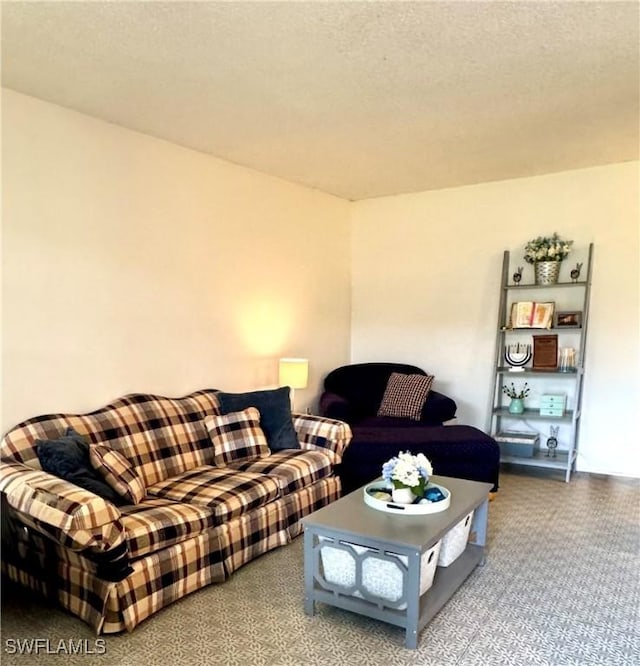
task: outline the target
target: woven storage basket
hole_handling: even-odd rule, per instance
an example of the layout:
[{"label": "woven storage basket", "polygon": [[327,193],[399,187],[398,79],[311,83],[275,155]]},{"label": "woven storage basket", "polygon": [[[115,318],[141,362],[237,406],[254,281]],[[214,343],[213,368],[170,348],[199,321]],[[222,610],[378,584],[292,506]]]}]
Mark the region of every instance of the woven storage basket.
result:
[{"label": "woven storage basket", "polygon": [[446,567],[455,561],[465,550],[468,540],[474,512],[473,511],[451,529],[443,538],[438,560],[438,566]]},{"label": "woven storage basket", "polygon": [[[406,556],[392,553],[404,567],[400,567],[390,561],[371,556],[362,558],[362,586],[369,595],[394,603],[400,600],[402,596],[404,569],[409,561]],[[356,560],[348,550],[327,544],[321,548],[320,553],[325,582],[342,587],[350,588],[356,585]],[[439,540],[433,547],[422,554],[420,566],[420,595],[424,594],[432,585],[437,565],[441,543]],[[347,542],[340,542],[360,555],[367,553],[374,554],[378,551]],[[353,590],[349,595],[363,599],[362,594],[357,590]],[[330,541],[324,537],[318,537],[321,542]],[[406,608],[406,603],[396,607],[402,609]]]}]

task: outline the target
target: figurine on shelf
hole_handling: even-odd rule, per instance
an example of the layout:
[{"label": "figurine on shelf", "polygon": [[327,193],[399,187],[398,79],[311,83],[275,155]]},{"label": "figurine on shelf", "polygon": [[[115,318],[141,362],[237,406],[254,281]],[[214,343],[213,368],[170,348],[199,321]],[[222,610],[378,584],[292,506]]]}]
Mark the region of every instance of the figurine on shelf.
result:
[{"label": "figurine on shelf", "polygon": [[546,447],[548,448],[547,457],[556,458],[556,450],[558,446],[558,442],[557,438],[559,431],[559,426],[550,426],[550,436],[546,442]]},{"label": "figurine on shelf", "polygon": [[581,270],[583,263],[577,263],[575,268],[570,271],[570,278],[571,276],[573,282],[576,283],[580,275]]},{"label": "figurine on shelf", "polygon": [[512,277],[515,284],[519,284],[522,278],[523,267],[518,266],[516,273],[515,271]]}]

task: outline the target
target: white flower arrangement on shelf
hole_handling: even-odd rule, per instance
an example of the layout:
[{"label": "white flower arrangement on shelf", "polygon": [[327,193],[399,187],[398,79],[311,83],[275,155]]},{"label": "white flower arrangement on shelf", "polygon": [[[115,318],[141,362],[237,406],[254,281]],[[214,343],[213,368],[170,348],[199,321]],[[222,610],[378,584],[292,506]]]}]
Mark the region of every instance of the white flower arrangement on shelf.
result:
[{"label": "white flower arrangement on shelf", "polygon": [[524,259],[528,263],[532,264],[542,261],[562,261],[569,255],[573,242],[561,239],[555,231],[551,237],[538,237],[528,242],[525,247]]},{"label": "white flower arrangement on shelf", "polygon": [[408,488],[419,498],[424,496],[425,490],[429,479],[433,472],[431,463],[422,452],[414,456],[408,452],[400,452],[397,456],[384,463],[382,470],[382,475],[385,480],[391,482],[395,489]]}]

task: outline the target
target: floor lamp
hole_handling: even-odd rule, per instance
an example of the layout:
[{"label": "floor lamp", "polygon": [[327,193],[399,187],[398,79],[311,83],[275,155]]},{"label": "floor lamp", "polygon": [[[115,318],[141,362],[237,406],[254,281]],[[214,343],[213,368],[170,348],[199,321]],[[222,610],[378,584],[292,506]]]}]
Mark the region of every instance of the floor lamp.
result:
[{"label": "floor lamp", "polygon": [[290,394],[292,410],[294,412],[294,401],[295,389],[303,389],[307,387],[308,377],[308,360],[303,358],[281,358],[279,361],[279,386],[289,386],[291,390]]}]

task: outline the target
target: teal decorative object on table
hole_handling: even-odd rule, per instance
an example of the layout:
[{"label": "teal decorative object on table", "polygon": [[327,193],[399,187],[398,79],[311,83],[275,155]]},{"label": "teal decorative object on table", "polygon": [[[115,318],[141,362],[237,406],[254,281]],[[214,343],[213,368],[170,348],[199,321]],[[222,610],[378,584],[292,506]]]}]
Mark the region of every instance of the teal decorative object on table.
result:
[{"label": "teal decorative object on table", "polygon": [[445,495],[442,491],[440,487],[433,485],[435,486],[428,487],[424,494],[424,498],[418,503],[429,502],[438,502],[447,499]]}]

